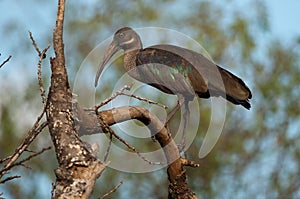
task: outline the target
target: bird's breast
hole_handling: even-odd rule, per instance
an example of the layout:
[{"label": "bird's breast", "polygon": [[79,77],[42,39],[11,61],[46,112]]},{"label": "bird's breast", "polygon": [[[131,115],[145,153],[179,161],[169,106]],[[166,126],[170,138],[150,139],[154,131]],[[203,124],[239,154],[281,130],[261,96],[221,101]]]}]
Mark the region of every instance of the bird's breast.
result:
[{"label": "bird's breast", "polygon": [[134,52],[125,52],[124,57],[124,66],[127,72],[128,71],[129,71],[137,66],[136,59],[136,53]]}]

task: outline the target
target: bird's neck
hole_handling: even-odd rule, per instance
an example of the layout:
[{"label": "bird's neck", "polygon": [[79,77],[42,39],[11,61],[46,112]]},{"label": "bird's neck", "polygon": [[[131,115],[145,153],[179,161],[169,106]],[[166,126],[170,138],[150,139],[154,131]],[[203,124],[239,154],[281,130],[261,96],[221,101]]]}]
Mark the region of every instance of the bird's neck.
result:
[{"label": "bird's neck", "polygon": [[126,70],[126,71],[130,71],[132,69],[136,67],[136,61],[137,55],[141,50],[141,48],[137,48],[137,49],[130,50],[126,50],[124,53],[124,66]]}]

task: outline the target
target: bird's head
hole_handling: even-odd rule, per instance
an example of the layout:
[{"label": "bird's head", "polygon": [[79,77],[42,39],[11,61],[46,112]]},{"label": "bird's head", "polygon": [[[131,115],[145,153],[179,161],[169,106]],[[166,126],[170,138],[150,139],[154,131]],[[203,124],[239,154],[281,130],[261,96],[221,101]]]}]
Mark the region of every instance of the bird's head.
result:
[{"label": "bird's head", "polygon": [[142,44],[139,36],[132,28],[126,27],[122,27],[124,28],[119,29],[114,35],[113,39],[108,48],[104,56],[101,64],[97,72],[95,82],[95,87],[97,86],[98,82],[98,80],[105,66],[114,54],[118,52],[119,50],[130,51],[136,50],[142,48]]}]

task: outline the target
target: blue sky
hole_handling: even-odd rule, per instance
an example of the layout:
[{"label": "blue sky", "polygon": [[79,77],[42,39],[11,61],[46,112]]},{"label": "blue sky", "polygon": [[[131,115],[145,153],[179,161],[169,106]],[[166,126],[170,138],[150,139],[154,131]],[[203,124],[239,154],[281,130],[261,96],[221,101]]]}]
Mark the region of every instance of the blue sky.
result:
[{"label": "blue sky", "polygon": [[268,11],[269,9],[269,15],[271,26],[272,32],[276,37],[286,39],[290,39],[296,37],[300,37],[300,1],[296,0],[275,1],[271,0],[266,0]]}]

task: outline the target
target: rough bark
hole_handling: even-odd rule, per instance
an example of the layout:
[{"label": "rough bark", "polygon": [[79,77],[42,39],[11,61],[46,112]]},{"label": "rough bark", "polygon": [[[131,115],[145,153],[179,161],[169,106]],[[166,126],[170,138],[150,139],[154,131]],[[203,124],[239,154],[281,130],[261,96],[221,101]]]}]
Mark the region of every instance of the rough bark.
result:
[{"label": "rough bark", "polygon": [[57,178],[55,184],[55,189],[52,198],[89,198],[94,186],[95,180],[99,177],[105,166],[93,156],[92,152],[87,144],[83,143],[77,135],[77,133],[74,127],[74,122],[72,114],[72,94],[70,90],[67,73],[65,65],[63,35],[63,25],[65,0],[59,0],[56,27],[53,36],[53,43],[55,54],[55,58],[51,58],[51,71],[52,69],[51,83],[47,100],[46,111],[48,125],[55,149],[58,162],[58,167],[55,172]]}]

